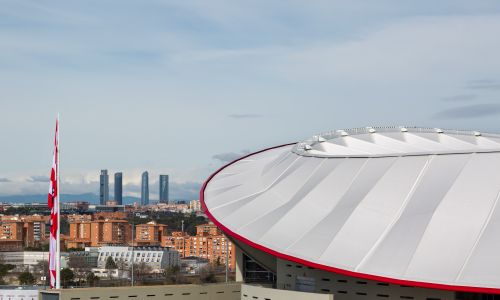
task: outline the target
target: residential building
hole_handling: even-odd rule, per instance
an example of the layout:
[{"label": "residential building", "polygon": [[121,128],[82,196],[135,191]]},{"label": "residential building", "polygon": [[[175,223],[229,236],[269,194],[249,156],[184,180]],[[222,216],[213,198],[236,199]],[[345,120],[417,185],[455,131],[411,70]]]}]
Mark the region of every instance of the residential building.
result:
[{"label": "residential building", "polygon": [[98,220],[88,221],[78,221],[70,224],[70,236],[67,242],[67,248],[81,248],[89,246],[94,247],[105,245],[123,245],[128,244],[131,240],[131,225],[125,220],[103,219]]},{"label": "residential building", "polygon": [[22,241],[22,246],[27,247],[33,247],[38,246],[46,241],[47,237],[46,230],[46,225],[49,221],[49,216],[43,216],[34,214],[36,215],[20,216],[17,215],[13,216],[1,216],[0,220],[1,224],[8,224],[12,223],[21,222],[22,224],[22,232],[19,237]]},{"label": "residential building", "polygon": [[193,212],[198,212],[202,210],[200,201],[198,200],[191,200],[189,203],[189,209]]},{"label": "residential building", "polygon": [[160,175],[159,178],[159,203],[169,203],[169,175]]},{"label": "residential building", "polygon": [[121,205],[123,204],[122,197],[122,191],[123,187],[122,182],[122,173],[120,172],[118,172],[114,174],[114,200],[115,200],[117,205]]},{"label": "residential building", "polygon": [[196,236],[190,236],[182,232],[173,232],[166,240],[166,246],[174,247],[180,253],[181,258],[188,257],[198,257],[207,259],[211,263],[216,264],[214,263],[226,264],[226,258],[229,257],[229,268],[234,270],[235,263],[234,246],[232,242],[228,240],[214,224],[209,223],[197,226],[197,232]]},{"label": "residential building", "polygon": [[39,246],[40,244],[44,243],[47,239],[46,229],[46,225],[49,221],[49,216],[34,215],[30,216],[22,216],[21,219],[24,223],[23,228],[23,232],[24,246],[31,247]]},{"label": "residential building", "polygon": [[101,170],[100,179],[100,201],[99,203],[104,206],[109,199],[109,178],[107,170]]},{"label": "residential building", "polygon": [[158,224],[153,221],[144,224],[140,224],[135,226],[135,238],[134,245],[139,246],[165,246],[167,238],[167,225],[162,224]]},{"label": "residential building", "polygon": [[22,250],[23,244],[23,232],[24,224],[21,220],[16,220],[8,221],[1,221],[0,238],[0,251],[18,251]]},{"label": "residential building", "polygon": [[149,203],[149,185],[148,172],[146,171],[142,173],[141,188],[141,205],[148,205]]}]

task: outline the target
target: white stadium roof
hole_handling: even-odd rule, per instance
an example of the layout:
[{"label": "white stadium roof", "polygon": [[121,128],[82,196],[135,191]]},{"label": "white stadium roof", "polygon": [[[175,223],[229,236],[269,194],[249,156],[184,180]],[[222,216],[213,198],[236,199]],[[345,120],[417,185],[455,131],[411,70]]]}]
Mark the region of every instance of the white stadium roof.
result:
[{"label": "white stadium roof", "polygon": [[271,148],[249,155],[222,168],[208,179],[201,191],[202,202],[209,217],[228,234],[254,247],[279,257],[329,271],[375,280],[426,287],[468,291],[500,293],[500,172],[500,136],[475,132],[399,127],[369,128],[333,131],[316,136],[304,142]]}]

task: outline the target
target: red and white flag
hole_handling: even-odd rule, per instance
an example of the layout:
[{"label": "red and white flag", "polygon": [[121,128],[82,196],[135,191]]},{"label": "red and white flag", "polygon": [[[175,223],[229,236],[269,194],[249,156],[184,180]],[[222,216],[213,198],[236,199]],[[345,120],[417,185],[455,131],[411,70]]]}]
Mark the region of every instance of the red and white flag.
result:
[{"label": "red and white flag", "polygon": [[52,168],[50,178],[50,187],[48,195],[48,205],[51,211],[50,224],[49,258],[50,288],[58,287],[56,283],[57,281],[59,262],[58,244],[59,238],[58,239],[59,232],[58,228],[59,224],[59,202],[58,185],[59,179],[58,158],[59,154],[58,131],[58,120],[56,120],[56,128],[54,142],[54,147]]}]

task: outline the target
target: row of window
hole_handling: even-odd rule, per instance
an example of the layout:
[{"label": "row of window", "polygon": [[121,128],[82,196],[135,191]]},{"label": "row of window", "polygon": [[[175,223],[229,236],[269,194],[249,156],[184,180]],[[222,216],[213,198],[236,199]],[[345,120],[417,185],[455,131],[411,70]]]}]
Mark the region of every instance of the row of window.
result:
[{"label": "row of window", "polygon": [[[185,293],[180,293],[180,295],[186,296],[194,294],[189,292],[183,292]],[[101,299],[101,297],[97,296],[93,296],[88,299],[95,300]],[[174,296],[176,295],[173,293],[165,293],[163,296]],[[128,295],[127,298],[138,298],[138,295]],[[121,298],[118,296],[109,296],[109,299],[116,299]],[[158,296],[155,294],[147,294],[146,297],[154,297]],[[78,297],[74,297],[70,299],[73,300],[80,300],[82,299]],[[215,293],[219,294],[223,294],[226,292],[222,291],[218,291]],[[207,294],[209,293],[205,291],[198,294],[202,295]],[[240,293],[240,290],[235,290],[231,292],[234,293]],[[157,295],[161,297],[162,295]],[[104,297],[102,298],[104,299],[106,298]]]},{"label": "row of window", "polygon": [[[105,254],[103,253],[98,254],[101,256],[123,257],[129,257],[131,252],[106,252]],[[151,253],[144,253],[136,252],[135,255],[136,257],[140,256],[145,257],[160,257],[164,254],[160,252],[160,253],[155,252]]]}]

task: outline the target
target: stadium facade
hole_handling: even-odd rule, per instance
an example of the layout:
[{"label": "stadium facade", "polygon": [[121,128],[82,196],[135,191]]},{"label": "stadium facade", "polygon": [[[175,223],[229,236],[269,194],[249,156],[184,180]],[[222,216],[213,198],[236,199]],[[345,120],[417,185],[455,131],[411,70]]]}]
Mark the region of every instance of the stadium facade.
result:
[{"label": "stadium facade", "polygon": [[430,128],[388,127],[369,127],[346,130],[336,130],[315,136],[303,142],[278,146],[248,155],[221,168],[206,181],[199,195],[205,212],[237,245],[237,278],[249,283],[268,283],[278,289],[334,294],[335,299],[413,299],[417,300],[480,299],[500,299],[500,207],[497,202],[500,197],[500,135]]}]

